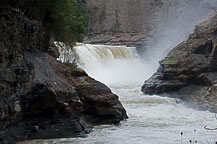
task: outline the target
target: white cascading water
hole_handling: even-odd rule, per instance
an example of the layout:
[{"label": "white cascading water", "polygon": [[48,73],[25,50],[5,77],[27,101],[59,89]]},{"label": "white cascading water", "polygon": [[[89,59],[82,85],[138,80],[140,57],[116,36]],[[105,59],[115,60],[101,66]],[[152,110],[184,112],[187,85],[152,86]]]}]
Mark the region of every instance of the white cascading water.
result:
[{"label": "white cascading water", "polygon": [[153,67],[146,68],[151,65],[148,65],[144,63],[138,58],[137,59],[138,55],[136,52],[136,47],[115,46],[97,45],[83,44],[79,43],[74,49],[78,59],[78,65],[86,71],[89,75],[89,76],[93,77],[97,80],[102,82],[106,84],[122,83],[127,82],[140,81],[142,82],[145,78],[150,76],[155,68]]},{"label": "white cascading water", "polygon": [[[120,125],[106,125],[96,126],[93,132],[90,133],[87,138],[78,138],[36,141],[32,141],[38,144],[60,143],[63,144],[186,144],[190,143],[190,140],[200,144],[210,144],[217,141],[217,133],[214,131],[208,131],[204,129],[204,126],[213,127],[217,126],[217,121],[214,114],[207,111],[200,111],[190,108],[185,107],[182,103],[178,104],[176,99],[157,96],[153,96],[143,95],[140,90],[144,80],[148,78],[157,68],[157,63],[154,67],[150,62],[141,61],[137,56],[136,49],[132,47],[118,46],[93,45],[87,44],[79,44],[74,49],[78,59],[78,65],[86,71],[92,77],[108,85],[112,90],[115,93],[119,96],[120,100],[126,109],[129,117],[127,121],[122,121]],[[184,134],[181,136],[181,131]]]}]

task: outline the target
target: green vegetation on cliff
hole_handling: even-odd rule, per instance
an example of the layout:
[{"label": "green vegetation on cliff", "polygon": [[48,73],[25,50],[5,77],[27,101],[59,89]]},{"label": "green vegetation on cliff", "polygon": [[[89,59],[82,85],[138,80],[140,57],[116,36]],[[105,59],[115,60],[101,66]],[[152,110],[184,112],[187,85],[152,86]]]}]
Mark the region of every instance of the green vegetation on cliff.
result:
[{"label": "green vegetation on cliff", "polygon": [[84,34],[85,33],[88,19],[88,17],[87,13],[85,9],[85,2],[82,0],[49,0],[44,3],[45,7],[49,10],[50,16],[53,22],[51,26],[51,31],[57,41],[61,41],[70,44],[77,41],[81,41]]}]

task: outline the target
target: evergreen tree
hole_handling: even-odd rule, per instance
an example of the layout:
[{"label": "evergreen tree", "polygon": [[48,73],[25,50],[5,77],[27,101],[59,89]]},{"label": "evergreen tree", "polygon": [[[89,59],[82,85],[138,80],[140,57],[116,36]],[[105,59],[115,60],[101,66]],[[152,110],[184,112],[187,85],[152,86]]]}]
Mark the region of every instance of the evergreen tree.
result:
[{"label": "evergreen tree", "polygon": [[84,34],[85,33],[88,19],[88,16],[85,8],[85,4],[83,0],[48,0],[44,3],[46,7],[47,9],[48,7],[50,14],[50,18],[51,18],[53,22],[52,24],[51,31],[55,37],[56,40],[70,44],[77,41],[81,41]]}]

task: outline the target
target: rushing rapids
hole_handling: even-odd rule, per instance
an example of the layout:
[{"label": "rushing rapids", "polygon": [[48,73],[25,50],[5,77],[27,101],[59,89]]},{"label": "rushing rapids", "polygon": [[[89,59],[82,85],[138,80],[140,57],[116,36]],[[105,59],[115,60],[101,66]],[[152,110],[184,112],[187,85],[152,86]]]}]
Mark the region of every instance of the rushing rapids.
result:
[{"label": "rushing rapids", "polygon": [[116,46],[92,45],[80,44],[74,48],[74,52],[77,57],[77,63],[82,68],[90,75],[96,79],[106,84],[111,88],[113,92],[117,94],[127,110],[129,117],[128,121],[124,121],[119,125],[103,125],[95,127],[92,133],[89,134],[87,138],[58,139],[56,140],[42,140],[34,141],[31,143],[44,144],[54,143],[71,144],[124,144],[157,144],[161,143],[166,144],[176,144],[191,143],[188,141],[194,141],[194,143],[213,143],[217,140],[215,131],[209,131],[204,129],[204,126],[214,128],[217,124],[214,114],[207,111],[199,111],[194,109],[188,108],[178,100],[164,97],[143,95],[140,90],[143,80],[148,78],[156,69],[157,64],[150,63],[149,61],[145,62],[138,58],[135,48]]}]

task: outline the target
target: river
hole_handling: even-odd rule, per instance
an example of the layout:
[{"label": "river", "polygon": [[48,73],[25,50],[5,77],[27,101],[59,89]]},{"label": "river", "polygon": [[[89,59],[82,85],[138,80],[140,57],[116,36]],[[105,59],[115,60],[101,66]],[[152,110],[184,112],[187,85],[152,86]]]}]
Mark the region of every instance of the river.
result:
[{"label": "river", "polygon": [[190,143],[209,144],[217,142],[217,132],[205,130],[204,126],[213,128],[217,127],[217,121],[214,114],[207,111],[199,111],[195,109],[186,107],[180,100],[165,97],[145,95],[141,93],[141,87],[145,79],[148,79],[156,70],[158,66],[158,62],[152,62],[144,59],[140,59],[135,48],[131,47],[117,46],[93,45],[85,44],[79,44],[75,49],[75,53],[78,58],[77,63],[81,67],[92,77],[104,83],[111,88],[111,90],[119,96],[120,100],[126,109],[129,119],[120,123],[119,125],[103,125],[94,127],[93,132],[89,133],[87,138],[74,138],[66,139],[44,140],[29,141],[23,143],[38,144],[54,144],[52,143],[61,144],[186,144]]}]

